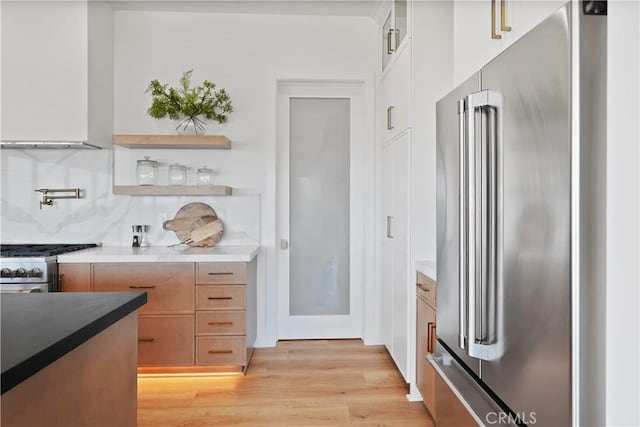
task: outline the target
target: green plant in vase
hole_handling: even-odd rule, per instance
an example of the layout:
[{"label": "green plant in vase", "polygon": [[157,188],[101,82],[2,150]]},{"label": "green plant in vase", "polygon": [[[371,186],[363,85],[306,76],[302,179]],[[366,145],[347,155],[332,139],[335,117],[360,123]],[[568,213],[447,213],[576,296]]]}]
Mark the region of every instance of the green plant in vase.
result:
[{"label": "green plant in vase", "polygon": [[215,83],[206,80],[199,86],[191,87],[191,77],[194,70],[187,70],[180,79],[180,86],[176,88],[160,82],[156,79],[151,81],[147,89],[152,95],[152,103],[147,112],[152,118],[161,119],[167,117],[174,120],[182,120],[175,129],[180,133],[189,133],[189,129],[193,129],[194,134],[204,134],[206,122],[201,117],[223,123],[227,121],[228,113],[234,112],[230,98],[225,89],[216,90]]}]

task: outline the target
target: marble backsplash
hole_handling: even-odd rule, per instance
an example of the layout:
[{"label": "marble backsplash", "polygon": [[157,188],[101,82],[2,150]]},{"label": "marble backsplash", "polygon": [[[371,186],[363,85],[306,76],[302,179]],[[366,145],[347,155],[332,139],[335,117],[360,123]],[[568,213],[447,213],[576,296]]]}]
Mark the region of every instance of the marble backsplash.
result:
[{"label": "marble backsplash", "polygon": [[[219,245],[257,244],[260,240],[260,196],[256,194],[245,194],[223,197],[149,197],[117,195],[112,194],[112,150],[0,150],[0,242],[5,243],[101,243],[106,246],[126,246],[132,244],[131,224],[150,224],[149,241],[154,247],[176,243],[175,233],[161,229],[163,220],[173,218],[179,208],[188,202],[203,202],[213,207],[225,226],[225,234]],[[55,200],[53,206],[39,209],[40,194],[33,191],[40,188],[82,188],[83,199]]]}]

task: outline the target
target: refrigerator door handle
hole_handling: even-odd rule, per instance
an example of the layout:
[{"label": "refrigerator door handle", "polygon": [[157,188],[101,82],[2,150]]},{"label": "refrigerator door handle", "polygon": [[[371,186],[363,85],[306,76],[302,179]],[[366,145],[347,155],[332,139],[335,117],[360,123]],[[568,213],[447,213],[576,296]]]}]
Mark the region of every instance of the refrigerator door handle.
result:
[{"label": "refrigerator door handle", "polygon": [[[466,161],[466,215],[461,218],[461,223],[466,222],[466,246],[461,247],[461,252],[466,251],[466,291],[468,312],[467,321],[467,352],[469,356],[483,360],[493,360],[502,356],[503,341],[500,336],[500,315],[496,311],[501,304],[498,292],[498,260],[500,256],[498,223],[500,214],[501,194],[499,178],[502,166],[500,161],[502,118],[502,95],[497,92],[486,90],[468,95],[465,99],[467,144]],[[496,123],[489,147],[488,175],[489,189],[487,193],[487,228],[486,235],[477,236],[477,215],[483,216],[478,212],[476,174],[476,138],[475,133],[476,109],[491,108],[495,110]],[[495,324],[495,331],[487,333],[488,337],[477,337],[477,278],[478,269],[476,252],[485,250],[489,253],[478,258],[487,260],[487,265],[480,265],[480,273],[487,273],[487,292],[495,297],[496,302],[490,305],[491,310],[482,310],[481,318],[485,323],[491,319],[498,319]],[[480,225],[481,235],[483,230]]]},{"label": "refrigerator door handle", "polygon": [[459,136],[459,242],[459,262],[458,266],[459,280],[459,296],[458,300],[459,320],[458,344],[461,349],[466,349],[467,333],[466,287],[467,241],[466,207],[467,199],[466,165],[467,147],[465,135],[465,114],[466,106],[465,99],[458,100]]}]

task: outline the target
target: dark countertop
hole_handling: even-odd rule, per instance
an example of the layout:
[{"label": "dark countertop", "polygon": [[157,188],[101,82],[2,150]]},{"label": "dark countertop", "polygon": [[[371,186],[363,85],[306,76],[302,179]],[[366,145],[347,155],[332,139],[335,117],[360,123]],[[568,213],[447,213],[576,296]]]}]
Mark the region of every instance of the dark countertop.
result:
[{"label": "dark countertop", "polygon": [[5,393],[20,383],[134,311],[147,302],[146,292],[101,292],[99,293],[52,293],[30,294],[4,294],[0,295],[1,309],[1,348],[0,352],[1,378],[1,393]]}]

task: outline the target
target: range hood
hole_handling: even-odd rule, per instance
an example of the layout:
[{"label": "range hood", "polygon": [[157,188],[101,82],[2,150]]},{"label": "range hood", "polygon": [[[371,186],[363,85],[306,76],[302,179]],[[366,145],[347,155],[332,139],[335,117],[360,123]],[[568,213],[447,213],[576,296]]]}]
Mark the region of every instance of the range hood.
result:
[{"label": "range hood", "polygon": [[103,148],[84,141],[63,141],[35,140],[2,140],[0,143],[0,148],[5,149],[100,149]]}]

